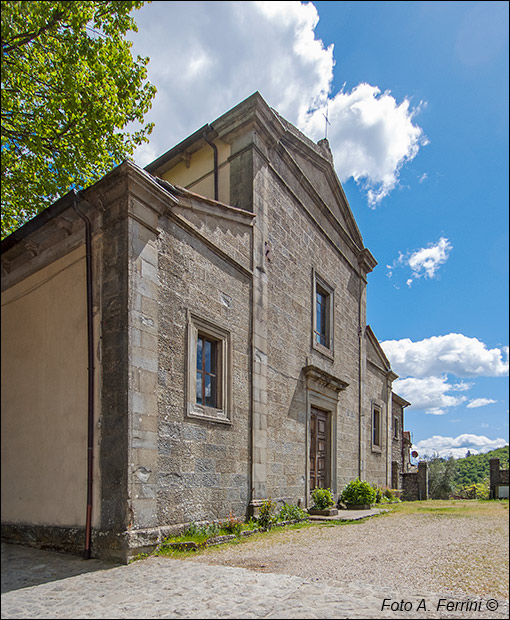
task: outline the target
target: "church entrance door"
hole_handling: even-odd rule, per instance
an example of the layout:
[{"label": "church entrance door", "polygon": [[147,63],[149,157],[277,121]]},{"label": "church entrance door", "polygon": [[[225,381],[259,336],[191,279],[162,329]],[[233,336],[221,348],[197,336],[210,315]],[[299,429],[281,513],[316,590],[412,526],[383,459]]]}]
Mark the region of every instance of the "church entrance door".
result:
[{"label": "church entrance door", "polygon": [[316,488],[325,488],[330,486],[329,479],[329,446],[330,442],[329,433],[328,413],[314,408],[312,408],[310,422],[310,491]]}]

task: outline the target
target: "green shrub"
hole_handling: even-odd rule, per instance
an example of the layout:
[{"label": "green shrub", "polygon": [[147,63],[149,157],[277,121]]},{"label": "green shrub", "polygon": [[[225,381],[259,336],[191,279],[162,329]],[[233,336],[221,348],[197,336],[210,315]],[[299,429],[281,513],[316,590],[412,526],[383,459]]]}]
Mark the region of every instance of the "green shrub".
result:
[{"label": "green shrub", "polygon": [[259,526],[266,529],[271,527],[275,520],[274,514],[276,509],[276,505],[270,498],[263,501],[260,507],[257,522]]},{"label": "green shrub", "polygon": [[341,496],[341,501],[347,504],[355,505],[360,504],[371,504],[375,502],[377,494],[374,488],[367,482],[357,479],[350,482],[344,489]]},{"label": "green shrub", "polygon": [[331,490],[328,488],[316,488],[311,492],[312,499],[314,503],[313,508],[315,509],[324,510],[334,506],[334,502]]},{"label": "green shrub", "polygon": [[375,503],[386,503],[396,501],[398,497],[399,491],[386,486],[378,487],[377,485],[373,485],[373,488],[376,493]]},{"label": "green shrub", "polygon": [[279,512],[277,516],[278,521],[298,521],[308,519],[308,515],[306,512],[296,505],[292,505],[284,503]]}]

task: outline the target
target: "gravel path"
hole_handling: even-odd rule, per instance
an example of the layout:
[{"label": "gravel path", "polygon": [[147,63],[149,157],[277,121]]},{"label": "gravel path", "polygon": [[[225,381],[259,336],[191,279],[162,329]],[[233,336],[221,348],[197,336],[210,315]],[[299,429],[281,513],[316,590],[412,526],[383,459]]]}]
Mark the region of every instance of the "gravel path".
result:
[{"label": "gravel path", "polygon": [[416,591],[454,592],[459,595],[508,599],[508,514],[503,511],[500,517],[469,517],[422,514],[393,514],[343,526],[335,526],[276,532],[265,540],[250,540],[238,546],[228,546],[208,550],[193,560],[208,563],[242,567],[261,572],[283,573],[327,582],[356,582]]}]

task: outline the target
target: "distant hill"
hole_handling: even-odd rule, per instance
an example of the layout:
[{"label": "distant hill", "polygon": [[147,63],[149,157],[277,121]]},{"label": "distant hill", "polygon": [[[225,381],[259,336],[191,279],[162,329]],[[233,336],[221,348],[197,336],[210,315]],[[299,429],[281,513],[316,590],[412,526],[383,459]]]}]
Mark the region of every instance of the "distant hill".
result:
[{"label": "distant hill", "polygon": [[480,483],[489,477],[489,460],[492,458],[500,458],[500,467],[508,469],[509,465],[509,445],[483,454],[472,455],[462,458],[456,459],[456,471],[454,483],[455,487],[459,487],[469,485],[475,483]]}]

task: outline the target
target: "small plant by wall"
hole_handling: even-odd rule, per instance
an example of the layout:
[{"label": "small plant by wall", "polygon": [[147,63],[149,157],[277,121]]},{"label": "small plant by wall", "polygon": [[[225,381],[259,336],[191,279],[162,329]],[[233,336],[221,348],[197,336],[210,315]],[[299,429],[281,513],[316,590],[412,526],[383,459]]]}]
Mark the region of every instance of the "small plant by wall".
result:
[{"label": "small plant by wall", "polygon": [[335,505],[332,493],[329,488],[316,488],[312,491],[311,496],[314,503],[313,509],[321,510],[325,510]]},{"label": "small plant by wall", "polygon": [[259,509],[259,514],[257,520],[258,526],[267,529],[273,525],[275,518],[276,504],[270,498],[263,501]]},{"label": "small plant by wall", "polygon": [[239,537],[243,528],[243,521],[235,517],[235,515],[230,511],[228,518],[221,522],[221,531],[227,534],[231,534]]},{"label": "small plant by wall", "polygon": [[309,518],[309,516],[306,512],[296,505],[293,505],[284,503],[279,512],[277,516],[278,521],[282,522],[291,521],[300,521],[305,520]]}]

